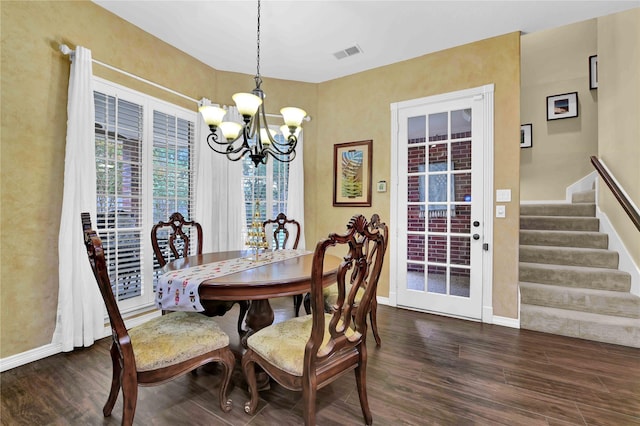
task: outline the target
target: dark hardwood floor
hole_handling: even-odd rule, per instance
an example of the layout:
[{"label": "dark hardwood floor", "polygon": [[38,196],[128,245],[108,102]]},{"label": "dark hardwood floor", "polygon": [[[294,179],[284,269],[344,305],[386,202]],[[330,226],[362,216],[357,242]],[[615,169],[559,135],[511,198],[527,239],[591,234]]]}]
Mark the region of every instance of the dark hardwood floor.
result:
[{"label": "dark hardwood floor", "polygon": [[[383,346],[377,349],[370,333],[368,341],[368,392],[374,423],[378,425],[613,425],[640,425],[640,350],[631,348],[459,320],[383,306],[379,306],[378,320]],[[122,400],[120,394],[111,417],[103,418],[102,408],[108,394],[111,372],[108,348],[110,339],[103,339],[92,347],[61,354],[1,373],[1,425],[119,425],[121,420]],[[214,368],[207,368],[160,386],[140,388],[135,423],[141,425],[294,425],[301,424],[300,394],[272,383],[271,390],[261,392],[262,399],[257,414],[251,418],[242,411],[247,395],[240,368],[236,368],[231,396],[235,405],[230,413],[221,412],[218,403],[219,376]],[[356,425],[362,422],[354,375],[350,373],[318,392],[318,425]],[[274,301],[277,318],[293,315],[293,300],[289,297]],[[236,308],[221,319],[230,334],[235,328]]]}]

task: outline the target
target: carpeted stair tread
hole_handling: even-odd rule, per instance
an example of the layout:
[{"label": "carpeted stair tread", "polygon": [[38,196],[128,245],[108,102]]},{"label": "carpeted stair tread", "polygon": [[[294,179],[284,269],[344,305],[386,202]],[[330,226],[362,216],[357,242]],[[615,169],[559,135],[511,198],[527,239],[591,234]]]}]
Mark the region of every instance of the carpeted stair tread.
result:
[{"label": "carpeted stair tread", "polygon": [[595,248],[606,249],[608,246],[608,234],[599,232],[575,231],[539,230],[520,230],[520,245],[527,245],[556,246],[572,247]]},{"label": "carpeted stair tread", "polygon": [[631,277],[629,273],[615,269],[597,268],[586,266],[562,265],[524,262],[520,262],[519,267],[519,279],[523,281],[569,287],[599,289],[608,291],[629,292],[631,287]]},{"label": "carpeted stair tread", "polygon": [[562,287],[538,283],[520,282],[521,300],[523,304],[544,306],[609,315],[640,319],[640,297],[628,293],[593,289]]},{"label": "carpeted stair tread", "polygon": [[520,216],[520,229],[545,230],[587,231],[594,232],[599,231],[599,219],[594,217],[553,216],[530,216]]},{"label": "carpeted stair tread", "polygon": [[520,216],[555,216],[590,217],[595,217],[596,208],[594,203],[582,203],[578,204],[566,203],[552,204],[524,204],[520,206]]},{"label": "carpeted stair tread", "polygon": [[617,269],[619,257],[618,253],[614,251],[603,249],[568,247],[538,246],[529,245],[520,245],[520,262],[558,264],[580,266],[587,266],[604,268]]},{"label": "carpeted stair tread", "polygon": [[531,330],[591,340],[640,348],[640,321],[635,318],[630,318],[604,315],[592,313],[541,306],[521,304],[520,317],[520,328]]}]

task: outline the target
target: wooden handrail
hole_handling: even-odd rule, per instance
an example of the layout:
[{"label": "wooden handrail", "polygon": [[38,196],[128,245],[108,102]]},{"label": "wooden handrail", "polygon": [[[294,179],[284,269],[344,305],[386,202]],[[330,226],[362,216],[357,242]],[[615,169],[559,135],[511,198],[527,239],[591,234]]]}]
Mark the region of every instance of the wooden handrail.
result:
[{"label": "wooden handrail", "polygon": [[591,156],[590,159],[596,170],[610,189],[613,194],[638,230],[640,231],[640,215],[632,203],[627,197],[607,170],[603,163],[595,156]]}]

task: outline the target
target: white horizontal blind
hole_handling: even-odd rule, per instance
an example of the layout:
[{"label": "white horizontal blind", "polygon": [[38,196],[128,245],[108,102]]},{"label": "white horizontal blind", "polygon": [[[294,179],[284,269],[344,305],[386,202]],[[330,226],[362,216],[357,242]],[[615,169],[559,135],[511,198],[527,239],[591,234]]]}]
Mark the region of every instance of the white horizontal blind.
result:
[{"label": "white horizontal blind", "polygon": [[98,92],[94,93],[96,121],[95,126],[97,184],[97,229],[102,239],[113,290],[117,300],[122,300],[140,296],[142,289],[141,236],[143,215],[142,206],[142,166],[143,106]]},{"label": "white horizontal blind", "polygon": [[[180,211],[187,220],[191,220],[193,201],[193,174],[196,113],[95,77],[96,89],[94,96],[96,115],[95,132],[97,179],[97,230],[103,241],[113,289],[121,309],[131,310],[153,303],[158,264],[151,246],[150,230],[157,221],[167,221],[172,212]],[[161,244],[166,244],[168,234],[160,238]],[[190,247],[193,251],[197,246],[194,233],[194,240]]]},{"label": "white horizontal blind", "polygon": [[[193,202],[194,142],[195,130],[193,122],[163,112],[153,111],[153,219],[154,223],[161,221],[166,223],[172,213],[179,212],[189,221],[192,217]],[[170,228],[163,228],[158,233],[158,243],[167,261],[173,260],[174,256],[168,246]],[[197,244],[197,235],[194,228],[188,227],[184,230],[190,239],[189,254],[196,254]],[[154,257],[154,291],[159,273],[159,261]],[[180,253],[184,253],[184,243],[181,239],[175,242]]]}]

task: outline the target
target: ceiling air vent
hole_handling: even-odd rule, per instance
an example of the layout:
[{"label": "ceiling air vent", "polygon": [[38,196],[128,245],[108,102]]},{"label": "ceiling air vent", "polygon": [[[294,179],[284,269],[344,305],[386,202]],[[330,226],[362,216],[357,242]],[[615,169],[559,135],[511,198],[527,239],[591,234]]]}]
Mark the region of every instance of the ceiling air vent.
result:
[{"label": "ceiling air vent", "polygon": [[337,59],[341,59],[361,53],[362,53],[362,49],[356,44],[343,50],[338,51],[334,53],[334,55]]}]

